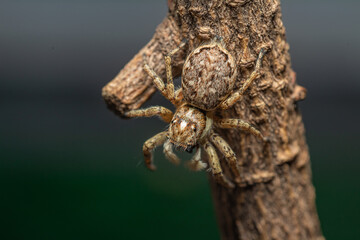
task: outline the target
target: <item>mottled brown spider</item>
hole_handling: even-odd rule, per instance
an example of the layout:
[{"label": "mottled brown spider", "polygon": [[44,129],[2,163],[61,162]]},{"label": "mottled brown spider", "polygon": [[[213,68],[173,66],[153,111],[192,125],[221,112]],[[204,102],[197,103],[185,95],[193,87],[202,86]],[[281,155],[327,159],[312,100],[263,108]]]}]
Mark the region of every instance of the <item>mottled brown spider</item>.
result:
[{"label": "mottled brown spider", "polygon": [[201,159],[201,148],[208,154],[208,163],[215,179],[221,184],[229,188],[233,188],[234,184],[226,178],[222,171],[215,147],[224,155],[235,177],[236,182],[240,182],[240,173],[237,159],[234,152],[225,140],[213,131],[213,126],[221,128],[238,128],[263,139],[262,134],[254,127],[248,123],[239,119],[216,119],[213,112],[218,109],[227,109],[239,100],[245,91],[259,75],[260,65],[265,51],[261,49],[253,71],[240,89],[233,91],[237,73],[235,61],[230,53],[225,49],[221,40],[217,39],[209,44],[205,44],[197,48],[188,55],[183,67],[181,88],[175,91],[173,81],[171,65],[171,57],[187,43],[182,42],[179,47],[169,53],[165,58],[167,84],[154,72],[144,59],[144,69],[153,80],[156,87],[176,108],[175,114],[163,106],[156,106],[145,109],[131,110],[126,113],[126,117],[149,117],[159,115],[165,122],[170,123],[168,130],[159,133],[145,142],[143,146],[143,152],[146,165],[150,170],[155,170],[152,158],[152,150],[159,145],[164,145],[164,154],[172,163],[179,164],[180,160],[173,152],[173,147],[191,152],[193,148],[198,149],[188,165],[193,170],[202,170],[208,166]]}]

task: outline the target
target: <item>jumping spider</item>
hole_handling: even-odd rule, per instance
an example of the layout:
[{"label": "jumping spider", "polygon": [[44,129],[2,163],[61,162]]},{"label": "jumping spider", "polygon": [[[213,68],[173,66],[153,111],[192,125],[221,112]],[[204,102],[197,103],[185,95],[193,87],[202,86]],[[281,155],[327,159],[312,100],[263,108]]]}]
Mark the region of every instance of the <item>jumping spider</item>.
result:
[{"label": "jumping spider", "polygon": [[219,183],[229,188],[233,188],[234,184],[226,178],[222,171],[215,147],[224,155],[235,177],[236,182],[240,182],[240,173],[235,153],[224,139],[214,132],[213,126],[221,128],[238,128],[254,135],[264,140],[262,134],[254,127],[248,123],[239,119],[216,119],[214,113],[218,109],[227,109],[237,102],[254,80],[260,76],[259,69],[265,50],[261,49],[253,71],[241,88],[232,92],[237,74],[236,65],[232,55],[225,49],[221,40],[217,39],[208,44],[203,45],[197,48],[188,55],[183,67],[181,88],[175,91],[173,81],[171,65],[171,57],[185,45],[184,40],[179,47],[172,51],[165,57],[167,84],[154,72],[144,59],[144,69],[153,80],[156,87],[176,108],[175,114],[165,107],[155,106],[146,109],[130,110],[124,114],[128,117],[148,117],[159,115],[165,122],[170,123],[168,130],[159,133],[145,142],[143,146],[143,150],[146,166],[151,170],[156,170],[152,158],[152,150],[158,146],[164,144],[164,155],[172,162],[178,165],[180,161],[173,151],[173,147],[191,152],[193,148],[198,149],[189,163],[189,167],[194,170],[201,170],[207,167],[207,164],[201,161],[201,147],[207,154],[210,167],[213,175]]}]

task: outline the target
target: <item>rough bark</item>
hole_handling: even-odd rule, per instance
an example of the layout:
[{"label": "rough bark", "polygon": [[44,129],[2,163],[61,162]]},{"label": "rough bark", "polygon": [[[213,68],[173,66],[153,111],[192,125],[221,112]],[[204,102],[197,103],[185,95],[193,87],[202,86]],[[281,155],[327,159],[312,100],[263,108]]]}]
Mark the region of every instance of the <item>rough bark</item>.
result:
[{"label": "rough bark", "polygon": [[[295,75],[291,68],[288,44],[285,37],[285,30],[281,18],[280,2],[276,0],[231,0],[225,1],[217,0],[168,0],[169,13],[157,29],[153,38],[124,68],[112,81],[103,88],[103,96],[109,107],[121,116],[126,110],[139,108],[155,91],[151,80],[142,69],[142,55],[146,53],[150,66],[165,79],[164,55],[176,47],[182,39],[187,39],[189,44],[185,50],[177,54],[173,62],[175,76],[179,75],[186,55],[204,41],[210,40],[215,36],[221,36],[224,40],[226,48],[236,60],[238,73],[235,89],[239,88],[252,71],[257,54],[261,48],[267,48],[262,67],[262,76],[251,85],[242,99],[229,110],[217,113],[223,117],[241,118],[257,126],[265,136],[270,139],[270,144],[265,144],[254,137],[235,129],[217,130],[228,142],[242,163],[241,172],[243,179],[243,186],[230,190],[219,185],[210,178],[215,206],[222,239],[323,239],[315,205],[315,194],[311,179],[309,155],[304,134],[303,124],[296,102],[303,99],[306,93],[305,89],[297,85]],[[232,180],[231,173],[225,164],[222,164],[226,175]]]}]

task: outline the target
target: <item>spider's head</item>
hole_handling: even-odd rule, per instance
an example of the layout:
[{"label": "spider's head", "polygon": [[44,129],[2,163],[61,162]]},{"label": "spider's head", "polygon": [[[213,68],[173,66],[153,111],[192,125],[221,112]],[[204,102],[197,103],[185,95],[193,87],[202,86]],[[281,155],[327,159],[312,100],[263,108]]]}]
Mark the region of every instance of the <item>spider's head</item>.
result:
[{"label": "spider's head", "polygon": [[170,141],[178,150],[182,149],[190,153],[194,147],[198,144],[198,141],[202,135],[205,129],[206,121],[206,116],[199,110],[195,108],[186,105],[178,108],[170,124],[168,132],[168,137]]}]

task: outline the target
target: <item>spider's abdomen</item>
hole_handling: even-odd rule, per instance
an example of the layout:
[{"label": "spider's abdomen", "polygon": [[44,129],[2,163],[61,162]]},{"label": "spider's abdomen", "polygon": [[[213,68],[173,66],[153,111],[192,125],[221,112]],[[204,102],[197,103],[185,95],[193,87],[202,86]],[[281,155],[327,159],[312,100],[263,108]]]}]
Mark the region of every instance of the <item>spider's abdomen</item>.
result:
[{"label": "spider's abdomen", "polygon": [[236,72],[236,68],[234,60],[230,53],[218,43],[213,43],[206,45],[200,46],[191,53],[186,60],[183,67],[182,80],[182,85],[184,100],[191,105],[192,105],[204,110],[214,110],[231,92],[235,82]]}]

